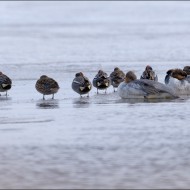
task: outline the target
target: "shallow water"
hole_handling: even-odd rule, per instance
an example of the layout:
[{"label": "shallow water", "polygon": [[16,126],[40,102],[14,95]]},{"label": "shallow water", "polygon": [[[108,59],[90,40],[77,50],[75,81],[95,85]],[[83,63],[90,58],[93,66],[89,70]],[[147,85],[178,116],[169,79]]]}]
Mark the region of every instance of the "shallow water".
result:
[{"label": "shallow water", "polygon": [[[165,73],[168,69],[178,67],[182,68],[190,63],[189,45],[190,15],[188,2],[145,2],[0,2],[0,15],[1,19],[0,38],[0,69],[13,80],[13,86],[7,99],[2,92],[0,99],[1,106],[0,127],[0,157],[1,163],[0,188],[189,188],[190,184],[189,162],[190,148],[190,125],[189,109],[190,101],[189,97],[184,97],[174,100],[123,100],[109,87],[107,94],[102,91],[98,96],[94,87],[90,93],[90,97],[80,98],[71,88],[71,83],[76,72],[83,71],[92,80],[98,70],[103,68],[109,75],[116,65],[126,72],[133,69],[139,78],[147,63],[151,65],[158,75],[160,83],[164,81]],[[43,101],[41,96],[35,89],[35,83],[41,74],[46,74],[59,81],[60,89],[53,101],[49,95]]]}]

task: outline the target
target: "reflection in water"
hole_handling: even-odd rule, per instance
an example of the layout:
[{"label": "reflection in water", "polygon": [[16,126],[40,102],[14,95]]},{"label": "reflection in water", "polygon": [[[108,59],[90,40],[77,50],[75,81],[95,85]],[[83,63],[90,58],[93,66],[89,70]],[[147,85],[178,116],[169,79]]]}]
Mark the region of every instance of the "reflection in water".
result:
[{"label": "reflection in water", "polygon": [[165,103],[172,102],[185,102],[183,101],[188,99],[187,98],[185,99],[186,98],[170,99],[152,99],[136,98],[124,99],[120,98],[118,94],[117,95],[117,91],[116,93],[113,93],[102,95],[103,94],[99,95],[100,94],[91,97],[90,101],[92,102],[90,103],[99,104],[118,104],[116,103],[120,104],[125,103],[131,104],[142,103],[158,103],[167,102]]},{"label": "reflection in water", "polygon": [[142,99],[138,98],[140,99],[120,99],[115,101],[115,103],[127,103],[131,104],[140,103],[157,103],[168,102],[172,102],[175,100],[171,99]]},{"label": "reflection in water", "polygon": [[0,101],[7,101],[13,99],[10,97],[2,96],[1,94],[0,99]]},{"label": "reflection in water", "polygon": [[54,99],[52,100],[53,99],[49,100],[42,100],[39,102],[37,102],[36,106],[40,109],[55,109],[59,108],[59,101]]},{"label": "reflection in water", "polygon": [[76,108],[88,108],[90,104],[89,98],[85,97],[77,99],[75,99],[73,101],[73,107]]}]

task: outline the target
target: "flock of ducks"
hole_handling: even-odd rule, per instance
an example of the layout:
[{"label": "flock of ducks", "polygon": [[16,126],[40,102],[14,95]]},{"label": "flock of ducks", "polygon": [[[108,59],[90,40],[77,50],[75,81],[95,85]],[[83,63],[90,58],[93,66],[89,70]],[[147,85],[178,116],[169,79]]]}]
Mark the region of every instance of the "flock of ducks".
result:
[{"label": "flock of ducks", "polygon": [[[92,82],[85,76],[82,72],[76,73],[75,77],[72,82],[72,89],[82,97],[82,95],[87,95],[88,97],[93,85],[97,90],[97,95],[99,92],[99,90],[104,90],[106,94],[106,89],[112,85],[115,93],[117,88],[118,94],[121,98],[149,98],[147,99],[156,98],[177,98],[181,95],[190,95],[190,66],[186,66],[182,69],[171,69],[166,72],[165,80],[165,84],[158,82],[158,77],[154,71],[151,66],[147,65],[139,80],[132,70],[125,74],[124,72],[117,67],[113,69],[115,70],[108,76],[106,72],[99,70]],[[37,91],[43,95],[43,99],[45,99],[45,95],[52,95],[52,99],[54,99],[54,94],[58,92],[59,88],[58,82],[51,78],[43,74],[37,81],[35,87]],[[6,92],[7,97],[7,91],[11,89],[12,83],[11,79],[7,76],[0,71],[0,92]]]}]

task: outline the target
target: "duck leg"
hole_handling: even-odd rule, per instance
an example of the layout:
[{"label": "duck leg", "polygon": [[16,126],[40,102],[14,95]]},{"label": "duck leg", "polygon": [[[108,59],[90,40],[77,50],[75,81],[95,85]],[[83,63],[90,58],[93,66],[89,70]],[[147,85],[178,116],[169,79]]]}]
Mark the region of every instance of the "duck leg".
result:
[{"label": "duck leg", "polygon": [[52,96],[52,99],[54,99],[54,93]]},{"label": "duck leg", "polygon": [[43,93],[43,100],[45,100],[45,95]]}]

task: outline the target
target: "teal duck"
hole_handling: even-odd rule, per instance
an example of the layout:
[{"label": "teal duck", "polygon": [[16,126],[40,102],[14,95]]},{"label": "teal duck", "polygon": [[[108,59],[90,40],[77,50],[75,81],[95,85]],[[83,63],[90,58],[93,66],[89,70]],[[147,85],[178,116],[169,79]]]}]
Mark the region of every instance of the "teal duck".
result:
[{"label": "teal duck", "polygon": [[114,93],[115,92],[115,88],[117,88],[121,82],[123,82],[125,78],[125,76],[124,72],[117,67],[113,69],[115,70],[110,74],[111,85],[112,85],[114,89]]},{"label": "teal duck", "polygon": [[89,97],[89,93],[92,88],[92,85],[88,78],[85,76],[84,75],[82,72],[78,72],[80,73],[76,73],[75,78],[73,80],[72,85],[72,89],[82,97],[82,95],[87,94],[88,94],[87,96]]},{"label": "teal duck", "polygon": [[6,92],[6,97],[7,95],[7,91],[11,89],[12,85],[12,80],[6,75],[1,72],[0,73],[0,92]]},{"label": "teal duck", "polygon": [[93,80],[93,85],[96,89],[97,87],[97,93],[98,95],[98,90],[105,90],[105,94],[107,89],[111,84],[111,81],[107,74],[108,73],[103,72],[105,71],[99,70],[97,74]]},{"label": "teal duck", "polygon": [[144,72],[142,73],[141,78],[142,79],[146,79],[151,80],[158,81],[158,78],[151,66],[147,65]]},{"label": "teal duck", "polygon": [[59,86],[57,82],[53,79],[45,75],[42,75],[39,80],[37,80],[35,87],[38,92],[42,94],[43,94],[43,99],[45,99],[45,95],[51,95],[52,93],[52,99],[54,99],[54,94],[58,92],[59,88]]}]

